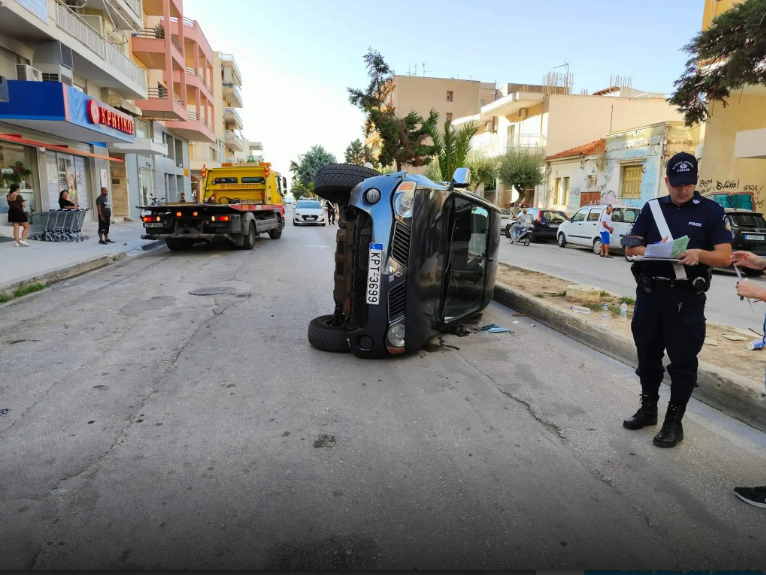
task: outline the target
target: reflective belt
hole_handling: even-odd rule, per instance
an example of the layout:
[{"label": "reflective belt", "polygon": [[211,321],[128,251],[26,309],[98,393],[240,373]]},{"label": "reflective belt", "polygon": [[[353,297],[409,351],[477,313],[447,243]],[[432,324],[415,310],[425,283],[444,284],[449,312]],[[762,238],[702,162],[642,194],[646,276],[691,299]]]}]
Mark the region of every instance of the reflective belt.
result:
[{"label": "reflective belt", "polygon": [[[673,238],[670,232],[667,222],[659,204],[659,200],[653,199],[648,202],[661,237],[662,238],[668,237],[668,241],[672,242]],[[673,268],[675,272],[676,279],[681,280],[688,279],[683,264],[676,262],[672,262]]]}]

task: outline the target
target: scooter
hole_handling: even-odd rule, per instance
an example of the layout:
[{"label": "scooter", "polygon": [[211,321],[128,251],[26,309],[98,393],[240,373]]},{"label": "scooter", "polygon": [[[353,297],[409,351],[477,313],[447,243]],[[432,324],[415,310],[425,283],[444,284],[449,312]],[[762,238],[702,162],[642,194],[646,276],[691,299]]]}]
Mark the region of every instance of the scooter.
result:
[{"label": "scooter", "polygon": [[525,227],[524,230],[515,235],[514,231],[512,229],[510,236],[510,244],[519,243],[525,246],[529,246],[531,241],[531,230],[529,227]]}]

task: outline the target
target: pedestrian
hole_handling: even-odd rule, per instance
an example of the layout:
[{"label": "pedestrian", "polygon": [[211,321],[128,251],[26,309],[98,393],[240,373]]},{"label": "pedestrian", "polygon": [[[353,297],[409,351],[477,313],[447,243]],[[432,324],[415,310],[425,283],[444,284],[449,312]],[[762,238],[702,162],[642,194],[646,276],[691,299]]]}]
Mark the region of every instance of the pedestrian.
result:
[{"label": "pedestrian", "polygon": [[331,226],[335,224],[335,208],[334,206],[330,201],[326,202],[326,206],[328,215],[328,219]]},{"label": "pedestrian", "polygon": [[600,253],[600,257],[612,258],[613,257],[609,254],[610,238],[610,234],[615,232],[612,223],[611,215],[613,211],[613,207],[609,204],[605,210],[600,214],[598,226],[601,238]]},{"label": "pedestrian", "polygon": [[99,221],[98,233],[99,237],[99,243],[104,245],[115,242],[109,239],[109,234],[111,219],[111,208],[108,199],[108,189],[105,187],[101,187],[101,194],[96,201],[96,205],[98,213]]},{"label": "pedestrian", "polygon": [[59,201],[59,205],[60,209],[77,209],[80,207],[70,200],[69,197],[68,190],[65,189],[60,192]]},{"label": "pedestrian", "polygon": [[644,256],[647,244],[658,243],[688,236],[688,248],[679,255],[677,261],[647,261],[634,263],[631,269],[637,282],[635,311],[632,322],[632,331],[638,358],[638,374],[642,388],[640,409],[630,418],[622,422],[625,428],[635,430],[657,424],[659,392],[664,372],[662,360],[666,351],[670,360],[671,396],[662,428],[652,442],[658,447],[673,447],[683,439],[682,419],[693,390],[697,385],[698,355],[704,343],[706,329],[704,312],[706,293],[710,286],[713,267],[728,266],[731,253],[732,234],[723,207],[695,190],[698,179],[698,165],[695,157],[687,152],[672,156],[667,165],[665,182],[669,195],[645,203],[629,234],[622,241],[628,256]]},{"label": "pedestrian", "polygon": [[511,235],[514,240],[518,238],[521,233],[526,229],[527,224],[526,220],[527,216],[527,211],[524,207],[519,214],[518,219],[511,227]]},{"label": "pedestrian", "polygon": [[[16,247],[29,247],[29,244],[25,241],[29,231],[29,221],[25,210],[26,206],[26,201],[19,191],[20,185],[15,183],[10,185],[9,192],[6,197],[9,209],[8,212],[8,220],[13,226],[13,235]],[[24,228],[20,237],[20,228]]]},{"label": "pedestrian", "polygon": [[[766,508],[766,486],[760,486],[758,487],[735,487],[734,492],[736,496],[745,502],[756,507],[762,508]],[[742,251],[737,251],[731,254],[730,260],[733,264],[738,266],[756,270],[762,270],[766,269],[766,259],[750,252]],[[766,287],[761,286],[745,280],[737,281],[736,289],[738,296],[756,299],[762,301],[766,301]],[[766,331],[761,341],[766,343]],[[764,328],[766,328],[766,316],[764,319]]]}]

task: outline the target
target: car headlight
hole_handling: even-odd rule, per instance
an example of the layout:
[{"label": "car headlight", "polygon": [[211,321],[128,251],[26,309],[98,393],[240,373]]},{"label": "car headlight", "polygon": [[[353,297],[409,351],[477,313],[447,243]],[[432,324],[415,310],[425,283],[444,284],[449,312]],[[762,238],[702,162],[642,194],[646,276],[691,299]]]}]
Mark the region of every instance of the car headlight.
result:
[{"label": "car headlight", "polygon": [[407,191],[401,191],[396,193],[394,197],[394,210],[397,215],[404,218],[412,218],[412,213],[414,201],[414,190],[409,190]]},{"label": "car headlight", "polygon": [[405,326],[400,323],[391,326],[388,331],[387,337],[390,344],[395,347],[404,347],[405,343]]}]

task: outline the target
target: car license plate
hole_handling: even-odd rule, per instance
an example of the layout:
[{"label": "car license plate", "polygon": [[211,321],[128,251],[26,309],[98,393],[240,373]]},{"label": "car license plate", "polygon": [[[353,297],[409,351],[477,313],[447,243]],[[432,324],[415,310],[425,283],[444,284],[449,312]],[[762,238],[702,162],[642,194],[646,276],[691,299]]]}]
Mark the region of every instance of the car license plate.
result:
[{"label": "car license plate", "polygon": [[164,227],[164,223],[158,222],[160,223],[145,223],[145,227],[150,228],[160,228]]},{"label": "car license plate", "polygon": [[372,243],[370,245],[366,302],[371,305],[378,305],[380,302],[380,274],[381,270],[383,245]]},{"label": "car license plate", "polygon": [[766,236],[760,235],[744,235],[745,239],[748,240],[762,241],[766,240]]},{"label": "car license plate", "polygon": [[553,229],[555,229],[559,228],[559,224],[550,224],[549,227]]}]

